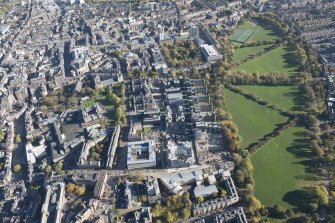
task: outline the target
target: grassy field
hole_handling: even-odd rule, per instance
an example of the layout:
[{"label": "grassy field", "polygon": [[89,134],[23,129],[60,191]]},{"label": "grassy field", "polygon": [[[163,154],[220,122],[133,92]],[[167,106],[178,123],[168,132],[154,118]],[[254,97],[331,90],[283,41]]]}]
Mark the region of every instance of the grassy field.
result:
[{"label": "grassy field", "polygon": [[233,59],[233,63],[236,63],[248,58],[249,56],[254,55],[261,51],[262,51],[266,48],[270,46],[271,45],[260,45],[262,46],[249,47],[239,48],[235,49],[235,54]]},{"label": "grassy field", "polygon": [[248,85],[239,86],[239,87],[251,93],[255,94],[263,99],[270,101],[272,104],[276,104],[279,107],[286,110],[293,111],[302,111],[304,108],[303,102],[304,98],[299,89],[298,86],[266,86]]},{"label": "grassy field", "polygon": [[286,46],[282,46],[266,53],[261,56],[242,64],[233,70],[244,70],[251,73],[255,72],[264,73],[262,74],[273,72],[290,73],[294,73],[299,71],[299,66],[295,61],[295,53],[290,47]]},{"label": "grassy field", "polygon": [[275,128],[277,124],[287,121],[287,118],[279,114],[274,110],[269,109],[254,102],[249,100],[242,96],[227,89],[224,89],[226,105],[227,105],[227,110],[233,115],[233,119],[239,129],[239,133],[243,139],[243,144],[245,147],[255,142],[266,134],[270,133]]},{"label": "grassy field", "polygon": [[274,40],[278,38],[278,34],[272,29],[268,27],[261,26],[251,22],[248,21],[241,25],[240,25],[233,35],[232,35],[230,39],[234,41],[234,40],[239,38],[236,38],[244,32],[241,31],[246,30],[252,30],[254,31],[252,35],[247,39],[246,40],[247,44],[249,42],[261,41],[268,40]]},{"label": "grassy field", "polygon": [[254,155],[252,157],[252,162],[254,166],[254,176],[256,184],[256,189],[255,193],[257,198],[266,206],[273,206],[277,204],[287,208],[293,207],[296,199],[295,192],[301,187],[310,185],[316,183],[317,181],[312,173],[307,173],[306,171],[310,162],[306,157],[310,156],[309,145],[305,130],[300,127],[291,127],[282,134],[266,145]]}]

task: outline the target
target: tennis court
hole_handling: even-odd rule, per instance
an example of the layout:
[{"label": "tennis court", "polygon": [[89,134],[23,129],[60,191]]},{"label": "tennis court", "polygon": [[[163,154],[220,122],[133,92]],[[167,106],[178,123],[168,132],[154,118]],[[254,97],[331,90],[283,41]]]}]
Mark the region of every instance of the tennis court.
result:
[{"label": "tennis court", "polygon": [[255,31],[251,29],[239,28],[235,33],[231,35],[230,39],[233,41],[235,41],[241,43],[245,43],[250,37],[254,32]]}]

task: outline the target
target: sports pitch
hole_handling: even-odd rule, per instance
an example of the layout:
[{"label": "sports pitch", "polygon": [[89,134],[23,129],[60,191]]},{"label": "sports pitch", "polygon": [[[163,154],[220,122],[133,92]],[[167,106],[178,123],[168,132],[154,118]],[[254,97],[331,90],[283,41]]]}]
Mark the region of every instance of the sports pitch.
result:
[{"label": "sports pitch", "polygon": [[239,28],[231,37],[230,39],[237,42],[244,43],[249,39],[254,32],[254,30],[246,28]]}]

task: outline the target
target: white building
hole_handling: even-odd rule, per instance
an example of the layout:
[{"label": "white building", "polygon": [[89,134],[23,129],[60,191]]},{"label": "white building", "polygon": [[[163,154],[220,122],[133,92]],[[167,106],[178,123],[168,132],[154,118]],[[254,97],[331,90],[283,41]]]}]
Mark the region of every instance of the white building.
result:
[{"label": "white building", "polygon": [[128,145],[127,163],[128,169],[146,168],[151,167],[155,167],[156,165],[156,152],[154,149],[154,141],[139,141],[135,142],[129,142]]},{"label": "white building", "polygon": [[204,44],[199,47],[201,47],[201,51],[204,56],[208,62],[215,62],[222,59],[223,57],[216,49],[213,45]]}]

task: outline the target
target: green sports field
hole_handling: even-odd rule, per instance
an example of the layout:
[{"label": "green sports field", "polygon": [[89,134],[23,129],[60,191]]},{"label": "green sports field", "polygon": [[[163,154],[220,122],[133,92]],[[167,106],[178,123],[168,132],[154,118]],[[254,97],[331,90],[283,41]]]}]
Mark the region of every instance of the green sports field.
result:
[{"label": "green sports field", "polygon": [[236,124],[238,128],[239,132],[243,139],[243,146],[245,147],[255,142],[260,139],[266,134],[271,133],[278,123],[282,123],[287,121],[287,117],[280,115],[277,111],[267,108],[247,99],[239,94],[233,92],[224,88],[225,100],[228,112],[232,113],[233,120]]},{"label": "green sports field", "polygon": [[278,34],[272,29],[268,27],[258,25],[249,21],[248,21],[243,24],[239,26],[237,30],[231,35],[230,39],[233,41],[243,43],[248,42],[246,43],[260,41],[274,40],[278,38]]},{"label": "green sports field", "polygon": [[234,70],[243,70],[250,73],[257,72],[264,74],[272,72],[291,73],[295,73],[299,71],[299,65],[295,61],[295,53],[290,47],[286,46],[282,46],[264,54],[263,55],[240,65],[234,68]]},{"label": "green sports field", "polygon": [[254,168],[254,178],[256,183],[255,192],[257,198],[266,206],[273,206],[278,204],[290,209],[295,202],[296,196],[295,191],[301,187],[316,184],[318,179],[315,179],[314,175],[306,172],[307,166],[310,161],[306,157],[310,156],[310,153],[308,141],[305,130],[300,127],[291,127],[283,132],[282,134],[266,145],[254,155],[251,158]]},{"label": "green sports field", "polygon": [[249,85],[244,85],[239,87],[251,93],[255,94],[261,98],[269,101],[273,104],[277,105],[280,108],[290,111],[300,111],[304,109],[303,103],[304,97],[301,93],[298,86],[269,86]]},{"label": "green sports field", "polygon": [[266,48],[271,46],[269,45],[260,45],[262,46],[248,47],[238,48],[234,50],[235,52],[233,60],[233,63],[236,63],[248,58],[249,57],[258,53],[259,52],[263,51]]},{"label": "green sports field", "polygon": [[253,29],[245,28],[240,28],[231,36],[231,40],[241,43],[245,43],[250,37],[254,32],[254,30]]}]

